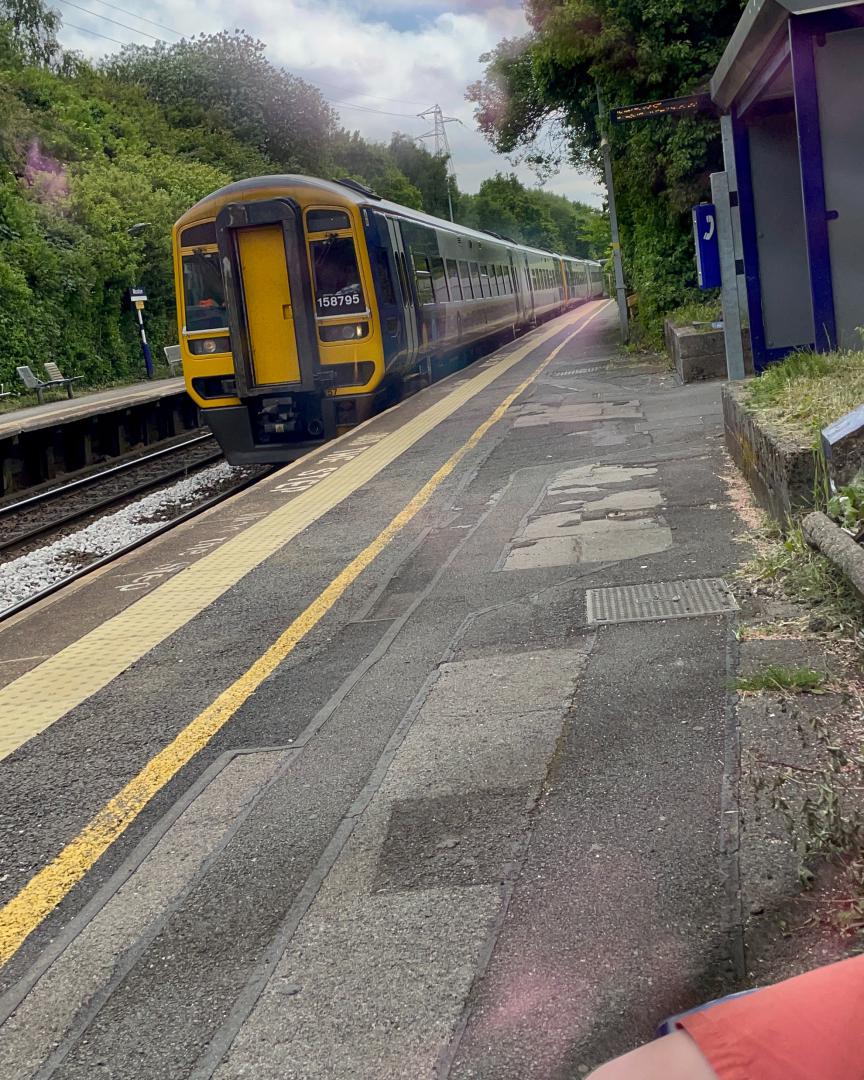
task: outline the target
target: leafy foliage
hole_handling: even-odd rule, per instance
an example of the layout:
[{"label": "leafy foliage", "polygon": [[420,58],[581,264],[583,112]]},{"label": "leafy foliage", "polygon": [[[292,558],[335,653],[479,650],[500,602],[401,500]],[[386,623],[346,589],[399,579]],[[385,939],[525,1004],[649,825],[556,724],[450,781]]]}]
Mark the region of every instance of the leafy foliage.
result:
[{"label": "leafy foliage", "polygon": [[838,521],[841,526],[858,534],[864,526],[864,475],[860,474],[850,484],[841,486],[837,492],[828,499],[827,506],[827,513]]},{"label": "leafy foliage", "polygon": [[[566,159],[600,175],[598,93],[606,104],[625,104],[685,94],[704,87],[741,13],[737,0],[713,0],[687,5],[677,0],[654,0],[646,5],[629,0],[525,0],[532,33],[521,39],[504,41],[486,57],[486,77],[468,89],[480,127],[498,151],[521,156],[544,172]],[[664,313],[681,302],[694,277],[689,209],[708,192],[707,174],[722,167],[718,127],[714,121],[655,119],[623,125],[609,132],[626,274],[631,288],[640,294],[640,314],[648,324],[658,325]]]}]

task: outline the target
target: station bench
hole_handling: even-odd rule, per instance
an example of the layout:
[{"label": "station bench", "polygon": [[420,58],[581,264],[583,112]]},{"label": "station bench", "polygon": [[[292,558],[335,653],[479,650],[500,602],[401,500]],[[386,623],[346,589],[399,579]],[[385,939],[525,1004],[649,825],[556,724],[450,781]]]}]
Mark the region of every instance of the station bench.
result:
[{"label": "station bench", "polygon": [[182,361],[180,345],[163,346],[167,364],[172,375],[182,374]]},{"label": "station bench", "polygon": [[40,404],[44,404],[44,390],[58,387],[65,387],[69,399],[73,398],[72,383],[84,378],[81,376],[65,377],[54,362],[45,362],[44,367],[48,376],[48,380],[41,380],[33,372],[29,366],[25,365],[16,368],[17,374],[27,389],[34,391]]}]

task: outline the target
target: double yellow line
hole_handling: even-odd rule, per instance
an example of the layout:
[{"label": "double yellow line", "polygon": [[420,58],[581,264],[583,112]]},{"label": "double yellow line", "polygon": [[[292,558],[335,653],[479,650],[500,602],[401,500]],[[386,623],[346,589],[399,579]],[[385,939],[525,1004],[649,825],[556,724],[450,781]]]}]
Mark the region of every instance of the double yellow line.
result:
[{"label": "double yellow line", "polygon": [[504,399],[365,549],[359,553],[256,661],[168,744],[92,818],[82,831],[10,901],[0,911],[0,966],[8,962],[27,938],[77,884],[159,791],[225,726],[237,711],[324,617],[362,573],[429,501],[436,490],[528,387],[551,364],[565,346],[608,306],[603,304],[551,351],[548,357]]}]

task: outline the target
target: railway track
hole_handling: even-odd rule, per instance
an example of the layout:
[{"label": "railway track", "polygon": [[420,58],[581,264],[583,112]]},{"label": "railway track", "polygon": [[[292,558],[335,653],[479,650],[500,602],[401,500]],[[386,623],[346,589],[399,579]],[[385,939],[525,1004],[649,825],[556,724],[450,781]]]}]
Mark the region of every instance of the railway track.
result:
[{"label": "railway track", "polygon": [[207,433],[110,467],[66,484],[46,490],[0,507],[0,553],[19,549],[38,539],[108,510],[124,502],[221,460],[223,455],[215,446],[212,434]]},{"label": "railway track", "polygon": [[[55,578],[43,587],[36,589],[16,602],[4,604],[4,600],[0,596],[0,624],[8,619],[92,572],[117,560],[129,553],[254,484],[276,470],[280,466],[254,466],[250,469],[238,470],[241,474],[235,482],[198,500],[193,506],[175,514],[166,520],[155,522],[146,532],[127,543],[112,549],[109,553],[89,559],[86,563]],[[130,496],[127,489],[124,501]]]}]

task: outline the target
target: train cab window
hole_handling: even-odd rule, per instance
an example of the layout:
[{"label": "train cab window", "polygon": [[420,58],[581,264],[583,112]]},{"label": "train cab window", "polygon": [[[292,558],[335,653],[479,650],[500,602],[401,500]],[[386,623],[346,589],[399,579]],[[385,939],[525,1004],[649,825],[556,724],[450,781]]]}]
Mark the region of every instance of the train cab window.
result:
[{"label": "train cab window", "polygon": [[463,299],[468,300],[473,299],[473,292],[472,283],[469,271],[469,264],[461,259],[458,263],[459,274],[462,291]]},{"label": "train cab window", "polygon": [[450,299],[454,301],[459,301],[463,299],[462,290],[456,261],[448,259],[445,262],[449,288]]},{"label": "train cab window", "polygon": [[309,245],[313,271],[313,281],[316,300],[317,317],[363,311],[365,305],[353,238],[349,236],[329,236],[325,239],[312,240]]},{"label": "train cab window", "polygon": [[435,301],[438,303],[446,303],[449,299],[444,260],[437,256],[432,256],[426,260],[431,265],[432,283]]},{"label": "train cab window", "polygon": [[329,232],[350,229],[351,225],[349,215],[344,211],[332,209],[323,209],[321,210],[309,210],[306,215],[306,222],[307,232]]},{"label": "train cab window", "polygon": [[191,248],[217,244],[217,239],[215,222],[207,222],[190,226],[183,230],[180,237],[180,246],[184,248]]},{"label": "train cab window", "polygon": [[218,252],[198,252],[183,256],[183,281],[186,325],[185,329],[190,332],[195,331],[222,328],[229,324],[225,301],[225,292]]}]

